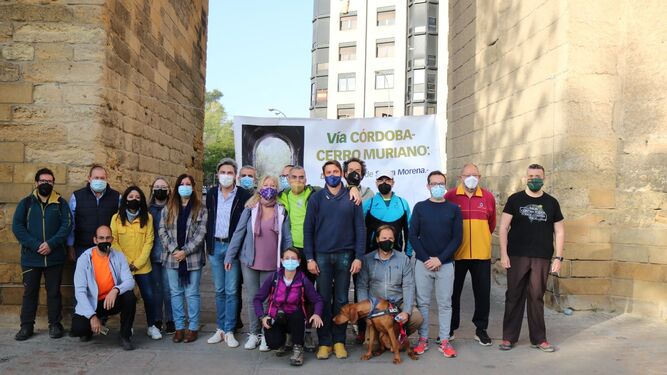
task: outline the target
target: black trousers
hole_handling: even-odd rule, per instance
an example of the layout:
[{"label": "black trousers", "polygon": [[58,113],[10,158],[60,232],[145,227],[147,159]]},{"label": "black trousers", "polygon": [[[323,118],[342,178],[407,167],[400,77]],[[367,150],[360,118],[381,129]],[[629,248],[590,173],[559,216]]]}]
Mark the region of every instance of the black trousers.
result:
[{"label": "black trousers", "polygon": [[266,342],[270,349],[275,350],[285,345],[286,339],[286,334],[289,333],[292,335],[292,340],[294,345],[304,345],[305,323],[305,318],[302,309],[297,309],[294,313],[286,315],[286,322],[282,324],[275,324],[269,329],[264,328],[264,334]]},{"label": "black trousers", "polygon": [[62,300],[60,291],[63,269],[63,265],[55,265],[47,267],[22,267],[24,291],[20,316],[21,326],[27,325],[32,326],[35,324],[36,313],[39,301],[39,293],[42,274],[44,275],[45,285],[47,296],[48,322],[51,324],[59,323],[62,318]]},{"label": "black trousers", "polygon": [[454,262],[455,268],[455,275],[453,287],[452,302],[452,317],[450,330],[453,332],[460,327],[460,300],[466,276],[470,271],[474,298],[475,308],[472,321],[477,329],[486,330],[488,327],[490,306],[491,272],[491,260],[457,260]]},{"label": "black trousers", "polygon": [[[98,301],[96,312],[97,317],[101,320],[111,315],[120,314],[121,327],[120,328],[120,336],[124,338],[130,338],[132,334],[131,330],[133,325],[136,309],[136,298],[132,289],[118,296],[117,297],[113,309],[107,310],[104,307],[104,300]],[[86,336],[91,336],[92,332],[89,318],[74,313],[72,319],[71,333],[73,337]]]}]

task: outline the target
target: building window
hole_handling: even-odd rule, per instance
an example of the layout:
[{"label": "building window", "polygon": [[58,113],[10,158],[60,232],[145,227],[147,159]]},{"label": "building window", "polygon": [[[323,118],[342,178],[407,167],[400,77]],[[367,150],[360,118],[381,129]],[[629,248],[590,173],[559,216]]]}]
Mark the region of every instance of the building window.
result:
[{"label": "building window", "polygon": [[356,58],[356,45],[353,45],[349,46],[340,46],[339,49],[339,61],[346,61],[355,60]]},{"label": "building window", "polygon": [[437,18],[435,17],[428,17],[427,28],[429,33],[437,33]]},{"label": "building window", "polygon": [[328,73],[328,62],[323,62],[325,63],[318,63],[316,66],[316,73],[319,75]]},{"label": "building window", "polygon": [[346,16],[341,16],[340,19],[339,30],[342,31],[349,30],[353,30],[357,28],[357,16],[355,15],[350,15]]},{"label": "building window", "polygon": [[430,115],[431,114],[435,114],[437,112],[435,104],[427,104],[426,110],[426,114]]},{"label": "building window", "polygon": [[347,105],[343,107],[339,107],[337,110],[337,119],[343,119],[352,118],[354,115],[354,106],[348,105]]},{"label": "building window", "polygon": [[428,67],[437,68],[437,56],[435,55],[427,55],[427,65]]},{"label": "building window", "polygon": [[338,91],[340,92],[355,91],[356,87],[356,80],[355,73],[342,73],[338,75]]},{"label": "building window", "polygon": [[328,96],[328,91],[325,87],[325,89],[317,89],[316,92],[316,105],[326,104]]},{"label": "building window", "polygon": [[375,89],[392,89],[394,86],[394,74],[393,70],[387,70],[383,71],[375,71]]},{"label": "building window", "polygon": [[376,104],[375,107],[375,117],[392,117],[393,115],[393,107],[392,103],[384,103],[380,104]]},{"label": "building window", "polygon": [[377,16],[377,26],[383,26],[394,25],[395,23],[395,10],[392,10],[388,11],[378,11]]},{"label": "building window", "polygon": [[428,72],[427,76],[426,85],[426,99],[429,100],[435,101],[436,99],[436,93],[437,73],[435,72]]},{"label": "building window", "polygon": [[384,58],[393,57],[394,55],[394,48],[395,44],[393,40],[389,42],[377,42],[376,47],[376,57],[379,58]]},{"label": "building window", "polygon": [[414,86],[413,90],[412,101],[423,101],[425,98],[425,69],[418,69],[413,71],[414,78],[413,83],[414,81]]}]

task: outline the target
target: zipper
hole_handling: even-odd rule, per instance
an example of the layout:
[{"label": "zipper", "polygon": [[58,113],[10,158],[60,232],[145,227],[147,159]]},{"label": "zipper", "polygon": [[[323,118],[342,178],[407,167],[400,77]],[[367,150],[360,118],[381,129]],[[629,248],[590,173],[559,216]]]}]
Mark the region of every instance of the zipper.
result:
[{"label": "zipper", "polygon": [[472,228],[470,215],[471,213],[471,207],[472,196],[468,201],[468,210],[469,220],[468,218],[469,226],[469,246],[470,258],[471,260],[473,256],[472,245]]},{"label": "zipper", "polygon": [[[40,201],[40,205],[42,212],[42,226],[43,242],[46,242],[45,227],[45,213],[46,205],[42,205]],[[47,255],[43,255],[44,259],[44,265],[46,268],[47,264]],[[47,204],[48,206],[48,202],[47,200]]]}]

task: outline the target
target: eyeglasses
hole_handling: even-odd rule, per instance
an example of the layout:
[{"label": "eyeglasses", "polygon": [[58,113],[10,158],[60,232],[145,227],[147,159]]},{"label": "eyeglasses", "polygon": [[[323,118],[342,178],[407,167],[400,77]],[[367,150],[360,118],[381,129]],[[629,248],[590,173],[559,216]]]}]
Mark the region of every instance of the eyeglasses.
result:
[{"label": "eyeglasses", "polygon": [[478,178],[482,177],[478,174],[469,174],[467,175],[461,175],[462,178],[465,178],[473,176],[477,178]]},{"label": "eyeglasses", "polygon": [[430,187],[434,187],[438,186],[441,187],[445,187],[445,184],[443,183],[430,183],[428,184]]},{"label": "eyeglasses", "polygon": [[39,181],[38,179],[38,184],[47,184],[54,185],[54,180],[48,180],[40,179]]}]

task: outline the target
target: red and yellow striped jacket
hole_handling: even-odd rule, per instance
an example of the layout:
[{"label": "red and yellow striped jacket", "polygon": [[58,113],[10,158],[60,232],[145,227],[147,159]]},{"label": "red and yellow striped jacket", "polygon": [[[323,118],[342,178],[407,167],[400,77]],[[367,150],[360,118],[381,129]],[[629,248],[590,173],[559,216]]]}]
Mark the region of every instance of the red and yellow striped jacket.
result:
[{"label": "red and yellow striped jacket", "polygon": [[461,210],[463,219],[463,236],[461,244],[454,256],[454,260],[468,260],[472,259],[485,260],[491,258],[491,235],[495,228],[496,220],[496,206],[495,199],[492,193],[479,187],[471,197],[467,196],[463,187],[460,183],[457,187],[450,190],[445,194],[445,199],[459,206]]}]

